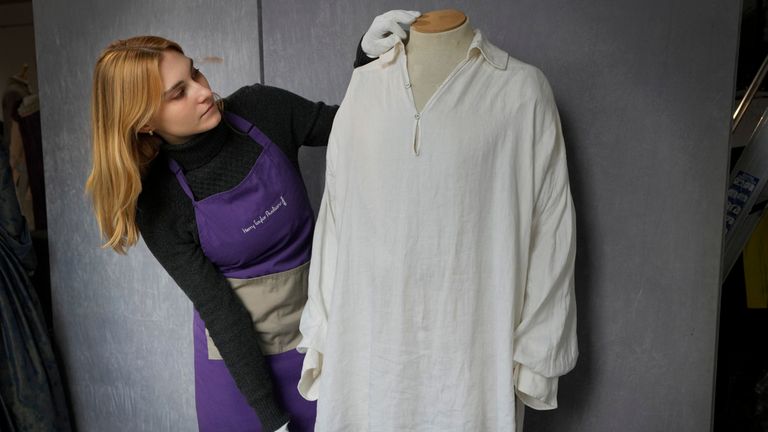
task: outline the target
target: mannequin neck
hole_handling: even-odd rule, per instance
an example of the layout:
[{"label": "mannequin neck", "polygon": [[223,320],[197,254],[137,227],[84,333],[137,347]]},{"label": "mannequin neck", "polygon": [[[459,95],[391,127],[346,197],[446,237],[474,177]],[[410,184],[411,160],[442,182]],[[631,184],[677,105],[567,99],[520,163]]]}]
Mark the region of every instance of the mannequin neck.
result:
[{"label": "mannequin neck", "polygon": [[456,28],[463,24],[467,18],[463,12],[455,9],[444,9],[431,11],[424,14],[417,18],[411,25],[411,29],[423,33],[439,33],[448,31]]},{"label": "mannequin neck", "polygon": [[417,31],[414,26],[411,29],[408,43],[406,47],[406,52],[409,57],[413,55],[428,55],[433,52],[436,55],[449,55],[455,58],[457,54],[465,55],[474,36],[474,32],[472,28],[469,24],[469,19],[466,19],[463,24],[453,29],[442,32],[432,32],[428,33]]},{"label": "mannequin neck", "polygon": [[420,112],[430,98],[461,61],[465,59],[470,45],[474,37],[474,32],[467,18],[460,26],[447,31],[434,33],[426,33],[420,32],[411,27],[409,40],[406,46],[407,67],[416,109]]}]

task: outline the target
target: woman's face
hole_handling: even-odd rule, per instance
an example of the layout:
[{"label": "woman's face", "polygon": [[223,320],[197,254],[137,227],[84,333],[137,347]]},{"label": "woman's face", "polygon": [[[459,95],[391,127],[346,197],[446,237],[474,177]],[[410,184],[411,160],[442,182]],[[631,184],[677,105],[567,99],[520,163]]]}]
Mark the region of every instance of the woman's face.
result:
[{"label": "woman's face", "polygon": [[221,120],[221,114],[214,102],[214,98],[208,82],[204,76],[195,68],[191,59],[173,50],[165,50],[160,61],[160,73],[162,78],[164,91],[161,107],[149,126],[156,133],[171,144],[180,144],[185,142],[194,135],[207,131],[218,125]]}]

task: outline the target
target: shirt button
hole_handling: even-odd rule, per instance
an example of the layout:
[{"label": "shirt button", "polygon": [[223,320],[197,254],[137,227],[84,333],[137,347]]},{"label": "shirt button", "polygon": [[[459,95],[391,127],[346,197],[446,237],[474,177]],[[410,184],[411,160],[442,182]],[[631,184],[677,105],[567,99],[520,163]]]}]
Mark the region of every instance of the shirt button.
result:
[{"label": "shirt button", "polygon": [[411,82],[410,84],[409,82],[405,84],[405,88],[411,88]]},{"label": "shirt button", "polygon": [[420,119],[420,115],[419,114],[415,114],[414,117],[417,121],[418,120]]}]

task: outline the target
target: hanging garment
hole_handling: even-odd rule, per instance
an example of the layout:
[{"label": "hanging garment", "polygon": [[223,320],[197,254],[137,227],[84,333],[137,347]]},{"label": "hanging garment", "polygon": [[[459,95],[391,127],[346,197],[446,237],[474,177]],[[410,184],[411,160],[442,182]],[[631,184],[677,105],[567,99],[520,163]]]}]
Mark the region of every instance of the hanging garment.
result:
[{"label": "hanging garment", "polygon": [[23,145],[26,164],[33,217],[29,219],[35,230],[47,230],[43,158],[39,103],[38,96],[35,94],[25,97],[17,110],[17,115],[13,117],[18,123]]},{"label": "hanging garment", "polygon": [[[302,308],[306,301],[307,278],[313,227],[313,215],[302,180],[290,161],[266,135],[243,119],[231,113],[225,113],[226,119],[238,129],[244,131],[264,149],[244,180],[234,188],[199,200],[195,199],[180,167],[175,161],[169,160],[170,168],[175,174],[181,187],[193,203],[201,247],[210,261],[225,275],[253,318],[255,328],[261,340],[261,347],[271,371],[278,400],[291,417],[291,431],[313,431],[316,403],[304,400],[296,390],[304,357],[294,349],[300,337],[298,326]],[[230,375],[213,342],[207,335],[204,323],[195,311],[193,325],[195,360],[195,389],[199,431],[232,432],[261,431],[259,420]]]},{"label": "hanging garment", "polygon": [[34,213],[25,153],[20,126],[16,120],[11,120],[11,138],[9,144],[10,165],[13,175],[14,182],[16,190],[16,194],[22,214],[25,218],[30,229],[34,231]]},{"label": "hanging garment", "polygon": [[3,120],[5,131],[2,142],[3,147],[8,148],[10,144],[10,127],[13,114],[21,103],[24,97],[30,94],[29,85],[25,80],[13,76],[8,79],[2,97],[2,106]]},{"label": "hanging garment", "polygon": [[314,237],[308,301],[301,320],[302,341],[298,349],[306,354],[300,384],[301,395],[318,401],[316,431],[515,431],[517,426],[516,398],[536,409],[555,409],[558,377],[573,368],[577,357],[575,303],[573,285],[575,250],[575,216],[569,187],[565,150],[556,107],[549,85],[540,71],[514,59],[476,33],[465,60],[456,67],[419,113],[414,106],[406,64],[406,52],[401,43],[374,62],[355,70],[332,130],[327,153],[326,184]]},{"label": "hanging garment", "polygon": [[70,431],[70,423],[65,396],[54,354],[42,315],[39,301],[27,275],[35,267],[35,259],[30,236],[20,212],[11,178],[7,150],[0,146],[0,429],[4,432],[49,431]]},{"label": "hanging garment", "polygon": [[0,321],[0,407],[0,430],[7,432],[46,431],[70,431],[70,425],[63,388],[55,358],[37,297],[21,262],[15,255],[12,247],[7,244],[8,236],[0,235]]},{"label": "hanging garment", "polygon": [[[31,244],[20,239],[28,235],[28,230],[24,219],[22,216],[18,200],[16,195],[15,180],[10,164],[10,156],[7,148],[0,146],[0,232],[4,232],[9,237],[16,240],[10,243],[15,244],[17,248],[14,251],[15,255],[25,261],[31,250]],[[33,264],[26,267],[30,270],[34,269]]]}]

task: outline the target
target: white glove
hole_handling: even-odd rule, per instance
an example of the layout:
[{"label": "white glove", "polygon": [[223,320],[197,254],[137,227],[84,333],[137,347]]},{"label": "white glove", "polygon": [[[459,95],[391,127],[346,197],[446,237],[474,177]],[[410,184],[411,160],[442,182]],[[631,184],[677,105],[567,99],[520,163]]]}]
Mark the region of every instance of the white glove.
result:
[{"label": "white glove", "polygon": [[417,11],[393,10],[375,17],[370,27],[365,34],[361,42],[361,47],[368,57],[375,58],[391,49],[398,41],[407,38],[405,30],[400,25],[408,26],[422,14]]},{"label": "white glove", "polygon": [[286,423],[277,430],[274,432],[289,432],[288,427],[288,423]]}]

